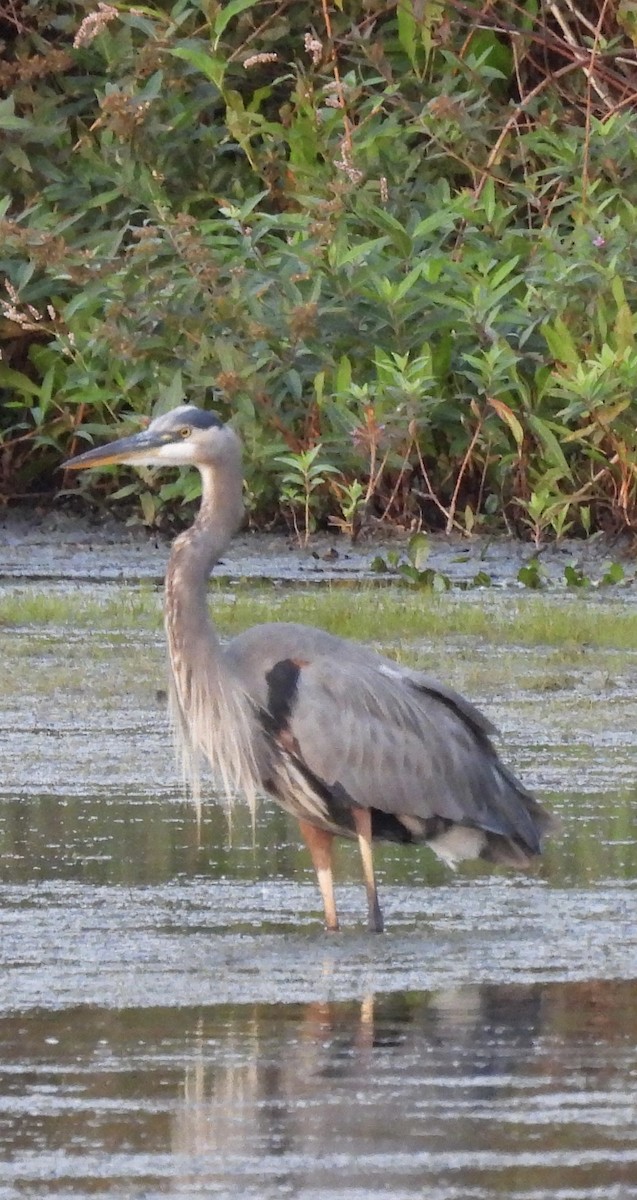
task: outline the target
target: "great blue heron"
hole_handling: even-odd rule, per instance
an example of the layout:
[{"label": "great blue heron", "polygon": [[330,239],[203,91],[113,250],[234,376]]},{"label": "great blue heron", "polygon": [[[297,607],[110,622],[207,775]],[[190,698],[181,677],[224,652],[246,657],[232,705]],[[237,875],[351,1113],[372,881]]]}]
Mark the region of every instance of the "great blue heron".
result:
[{"label": "great blue heron", "polygon": [[372,842],[425,843],[450,864],[473,857],[524,867],[541,851],[542,838],[552,818],[500,760],[489,738],[495,728],[471,703],[445,685],[382,656],[367,647],[303,624],[276,622],[254,626],[222,647],[208,614],[207,583],[211,571],[240,524],[243,515],[241,445],[237,435],[212,412],[185,404],[152,421],[145,431],[71,458],[64,467],[79,470],[113,463],[197,467],[202,479],[202,500],[194,524],[174,540],[166,574],[165,621],[171,674],[171,708],[191,779],[197,784],[200,763],[207,760],[229,794],[242,791],[252,805],[258,792],[265,792],[297,819],[317,873],[328,931],[338,929],[332,874],[332,845],[335,834],[358,840],[367,895],[369,929],[383,931],[373,865]]}]

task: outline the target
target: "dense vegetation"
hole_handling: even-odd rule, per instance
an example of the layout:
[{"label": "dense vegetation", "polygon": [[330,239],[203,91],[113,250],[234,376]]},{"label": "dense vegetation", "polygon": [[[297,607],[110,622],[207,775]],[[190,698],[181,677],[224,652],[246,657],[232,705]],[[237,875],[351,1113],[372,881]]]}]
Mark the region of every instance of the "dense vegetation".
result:
[{"label": "dense vegetation", "polygon": [[[500,526],[542,537],[637,527],[637,407],[632,396],[637,364],[637,16],[629,0],[483,0],[409,0],[311,5],[291,0],[187,0],[142,5],[12,0],[0,19],[6,54],[0,68],[0,173],[5,197],[0,213],[1,481],[4,498],[52,491],[60,458],[90,438],[112,437],[114,418],[134,420],[186,397],[234,417],[247,444],[248,496],[255,521],[283,514],[300,528],[329,519],[350,531],[363,518],[465,530]],[[135,479],[126,474],[79,480],[94,502],[116,491],[152,525],[193,497],[196,480]]]}]

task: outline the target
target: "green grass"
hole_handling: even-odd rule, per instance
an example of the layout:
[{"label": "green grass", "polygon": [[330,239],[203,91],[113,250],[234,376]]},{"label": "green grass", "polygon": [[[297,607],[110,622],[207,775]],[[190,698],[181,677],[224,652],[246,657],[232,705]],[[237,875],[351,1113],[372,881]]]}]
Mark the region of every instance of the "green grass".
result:
[{"label": "green grass", "polygon": [[[397,588],[362,584],[356,588],[238,588],[231,594],[217,587],[211,587],[211,606],[221,633],[232,634],[263,620],[298,621],[320,626],[340,635],[387,646],[402,641],[434,641],[448,636],[474,638],[490,644],[579,648],[590,647],[630,651],[637,649],[637,610],[623,603],[577,598],[533,596],[488,591],[483,597],[439,596]],[[0,635],[19,629],[53,632],[60,629],[86,630],[121,635],[129,631],[161,631],[161,595],[154,590],[124,586],[101,597],[98,592],[81,589],[57,594],[37,587],[22,588],[0,595]]]},{"label": "green grass", "polygon": [[160,593],[150,589],[123,586],[115,592],[110,591],[102,597],[95,591],[81,589],[65,592],[52,592],[31,586],[0,595],[0,631],[15,628],[62,627],[79,630],[94,629],[100,632],[125,631],[135,629],[153,630],[161,627],[162,600]]},{"label": "green grass", "polygon": [[513,596],[501,593],[487,593],[481,603],[472,598],[416,593],[398,588],[378,588],[362,584],[355,592],[342,589],[294,590],[267,600],[238,596],[234,604],[220,603],[215,610],[220,627],[234,631],[262,619],[293,620],[315,624],[344,636],[385,643],[398,639],[443,638],[450,635],[472,637],[494,644],[506,643],[533,646],[592,645],[602,648],[637,649],[637,612],[622,604],[602,604],[581,599],[565,601],[560,597]]}]

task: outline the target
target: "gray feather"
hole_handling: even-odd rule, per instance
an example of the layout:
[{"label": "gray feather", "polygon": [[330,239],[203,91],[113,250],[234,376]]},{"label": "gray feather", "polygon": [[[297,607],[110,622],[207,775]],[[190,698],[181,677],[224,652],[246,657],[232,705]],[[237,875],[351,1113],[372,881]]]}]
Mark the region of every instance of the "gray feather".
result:
[{"label": "gray feather", "polygon": [[[495,837],[491,847],[499,859],[520,861],[538,852],[548,819],[537,802],[499,758],[489,737],[495,729],[481,712],[453,690],[416,671],[402,667],[360,645],[303,625],[277,623],[254,627],[231,642],[226,651],[227,660],[259,708],[267,708],[267,676],[278,661],[288,658],[300,663],[294,705],[289,718],[289,735],[296,748],[297,761],[329,788],[347,796],[352,805],[402,817],[412,833],[421,828],[424,841],[431,817],[481,830]],[[506,848],[512,840],[519,850]],[[489,843],[481,848],[488,858]]]}]

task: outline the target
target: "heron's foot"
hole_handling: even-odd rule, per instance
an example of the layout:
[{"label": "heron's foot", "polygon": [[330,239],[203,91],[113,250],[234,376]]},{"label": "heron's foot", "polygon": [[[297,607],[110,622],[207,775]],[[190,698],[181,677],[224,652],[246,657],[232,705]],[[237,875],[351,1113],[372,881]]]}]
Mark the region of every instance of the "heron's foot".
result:
[{"label": "heron's foot", "polygon": [[330,934],[340,933],[340,926],[338,921],[332,922],[326,922],[325,927],[325,931]]},{"label": "heron's foot", "polygon": [[368,931],[375,933],[384,933],[384,922],[383,915],[377,900],[370,906],[367,923]]}]

